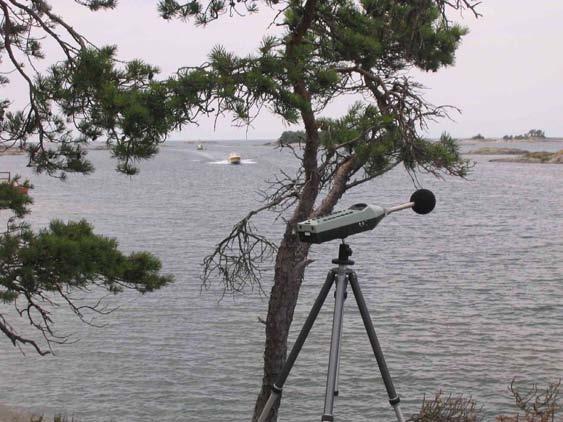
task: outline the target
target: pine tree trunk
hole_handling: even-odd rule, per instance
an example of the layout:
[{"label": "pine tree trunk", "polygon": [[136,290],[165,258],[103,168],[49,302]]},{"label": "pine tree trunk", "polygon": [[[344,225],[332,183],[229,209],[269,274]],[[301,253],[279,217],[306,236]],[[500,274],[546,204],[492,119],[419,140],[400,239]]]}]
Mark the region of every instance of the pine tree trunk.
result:
[{"label": "pine tree trunk", "polygon": [[[276,258],[274,281],[270,297],[266,326],[266,340],[264,356],[264,374],[262,388],[258,397],[254,411],[253,422],[256,422],[270,394],[272,386],[276,381],[283,367],[287,354],[287,340],[307,260],[310,244],[300,242],[294,231],[294,224],[302,219],[305,215],[309,217],[313,208],[314,200],[318,194],[318,189],[314,189],[303,196],[292,219],[288,223],[284,237],[280,245]],[[333,177],[333,183],[330,190],[324,198],[316,212],[323,214],[330,212],[346,190],[346,184],[356,164],[355,159],[349,158],[343,160]],[[275,403],[267,422],[277,422],[279,403]]]},{"label": "pine tree trunk", "polygon": [[[273,287],[270,296],[266,325],[266,336],[264,356],[264,373],[262,387],[257,399],[252,422],[256,422],[270,394],[272,386],[280,374],[287,355],[287,340],[303,276],[310,244],[300,242],[294,231],[296,223],[311,216],[320,188],[320,175],[318,171],[317,155],[320,142],[318,134],[318,128],[311,101],[311,97],[305,82],[304,75],[293,80],[294,93],[302,99],[301,114],[306,134],[306,140],[302,160],[305,183],[292,217],[287,224],[284,237],[277,252]],[[318,0],[306,0],[302,20],[295,28],[293,35],[287,45],[287,56],[289,65],[300,69],[300,58],[296,48],[302,43],[303,38],[312,22]],[[279,402],[273,406],[267,421],[277,422]]]},{"label": "pine tree trunk", "polygon": [[[306,264],[306,260],[309,249],[309,244],[300,243],[296,235],[292,233],[292,229],[288,223],[287,230],[278,250],[276,260],[274,282],[271,292],[266,323],[266,336],[264,358],[264,374],[262,388],[257,399],[254,412],[253,421],[257,420],[270,394],[272,386],[276,381],[283,367],[287,354],[287,340]],[[267,422],[277,422],[279,403],[276,403]]]}]

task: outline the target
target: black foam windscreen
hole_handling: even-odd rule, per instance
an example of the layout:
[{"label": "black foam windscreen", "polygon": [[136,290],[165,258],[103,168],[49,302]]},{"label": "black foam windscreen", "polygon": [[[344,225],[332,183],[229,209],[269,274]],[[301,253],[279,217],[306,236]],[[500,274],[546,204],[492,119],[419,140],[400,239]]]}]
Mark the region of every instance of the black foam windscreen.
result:
[{"label": "black foam windscreen", "polygon": [[412,209],[419,214],[425,214],[429,213],[434,209],[436,202],[435,196],[430,190],[424,189],[419,189],[412,194],[410,198],[410,202],[414,202]]}]

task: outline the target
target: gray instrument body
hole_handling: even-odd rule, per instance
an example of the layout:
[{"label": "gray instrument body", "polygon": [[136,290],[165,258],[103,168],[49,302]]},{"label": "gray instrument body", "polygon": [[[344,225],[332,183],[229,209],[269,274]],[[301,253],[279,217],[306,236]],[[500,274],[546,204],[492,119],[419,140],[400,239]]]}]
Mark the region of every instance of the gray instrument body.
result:
[{"label": "gray instrument body", "polygon": [[329,215],[321,217],[306,220],[297,224],[297,231],[301,241],[309,243],[321,243],[335,239],[342,239],[353,234],[372,229],[386,216],[387,212],[384,208],[374,205],[368,205],[363,203],[359,203],[352,206],[346,210],[339,211]]}]

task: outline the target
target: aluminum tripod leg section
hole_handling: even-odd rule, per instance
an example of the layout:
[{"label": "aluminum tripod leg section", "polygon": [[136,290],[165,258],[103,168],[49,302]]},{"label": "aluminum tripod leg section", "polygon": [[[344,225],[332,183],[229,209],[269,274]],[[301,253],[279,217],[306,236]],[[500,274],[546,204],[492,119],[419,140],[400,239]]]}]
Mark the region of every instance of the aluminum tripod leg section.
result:
[{"label": "aluminum tripod leg section", "polygon": [[342,329],[343,311],[347,285],[347,271],[345,265],[340,265],[338,271],[336,286],[335,303],[334,308],[333,321],[327,378],[325,397],[324,412],[321,421],[334,421],[333,411],[335,394],[339,365],[340,349]]},{"label": "aluminum tripod leg section", "polygon": [[312,308],[300,333],[299,334],[279,376],[272,388],[270,395],[258,419],[258,422],[265,422],[270,414],[272,408],[276,402],[281,396],[283,386],[308,335],[315,321],[334,282],[336,275],[336,270],[331,270],[328,274],[325,282]]},{"label": "aluminum tripod leg section", "polygon": [[365,300],[362,293],[355,273],[351,271],[349,278],[350,283],[365,327],[376,359],[388,394],[390,404],[391,404],[395,412],[398,421],[403,422],[405,421],[399,405],[400,399],[396,392],[388,369],[384,359],[383,353],[378,340],[376,334]]}]

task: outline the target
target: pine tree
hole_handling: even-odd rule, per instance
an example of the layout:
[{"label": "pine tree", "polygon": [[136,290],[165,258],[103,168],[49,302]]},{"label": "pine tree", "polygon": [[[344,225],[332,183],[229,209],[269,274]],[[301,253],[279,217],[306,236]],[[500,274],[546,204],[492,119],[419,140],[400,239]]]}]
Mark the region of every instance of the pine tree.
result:
[{"label": "pine tree", "polygon": [[[55,177],[65,178],[68,173],[90,173],[94,168],[86,158],[85,144],[102,136],[114,142],[113,153],[119,160],[118,169],[131,174],[136,171],[134,161],[154,155],[164,133],[169,130],[158,106],[159,96],[157,89],[147,94],[144,85],[149,83],[154,68],[137,61],[129,63],[122,69],[116,69],[112,57],[115,48],[97,49],[58,16],[45,1],[0,1],[2,19],[0,29],[0,58],[10,66],[5,74],[23,79],[28,86],[28,104],[21,110],[14,110],[8,98],[0,98],[0,142],[2,148],[20,147],[28,152],[30,165],[38,172],[45,172]],[[94,234],[92,226],[85,221],[65,223],[55,220],[45,229],[35,233],[25,221],[31,202],[29,181],[22,182],[17,176],[0,183],[0,212],[7,217],[7,228],[0,236],[0,304],[16,306],[17,314],[37,330],[38,336],[22,335],[4,313],[0,312],[0,331],[15,347],[30,346],[41,355],[52,353],[53,345],[67,342],[68,337],[56,331],[56,308],[66,304],[78,318],[89,324],[94,313],[106,312],[101,301],[85,304],[76,299],[76,293],[94,290],[118,293],[125,289],[134,289],[143,293],[152,291],[172,281],[170,276],[159,275],[161,264],[157,258],[146,252],[133,253],[127,256],[118,250],[116,240]],[[44,35],[56,42],[67,58],[66,62],[54,66],[45,74],[38,73],[33,63],[44,58],[41,43]],[[79,1],[93,10],[116,6],[112,0]],[[0,76],[0,86],[11,82],[6,76]]]},{"label": "pine tree", "polygon": [[93,229],[86,221],[64,223],[55,219],[47,228],[34,233],[22,219],[29,213],[32,200],[22,187],[29,188],[29,183],[18,185],[12,180],[0,185],[0,211],[14,213],[8,220],[6,231],[0,235],[0,301],[5,304],[10,303],[14,305],[19,315],[27,320],[40,334],[46,345],[28,336],[20,335],[7,318],[0,312],[0,331],[16,346],[31,345],[41,356],[51,352],[53,344],[64,344],[69,339],[64,335],[58,334],[55,329],[56,311],[58,304],[66,304],[76,316],[88,324],[92,315],[106,312],[101,303],[85,304],[75,297],[78,292],[86,292],[96,289],[116,294],[126,289],[135,289],[143,293],[155,290],[170,282],[171,277],[159,275],[161,264],[157,258],[146,252],[131,253],[128,257],[118,250],[116,240],[94,234]]}]

